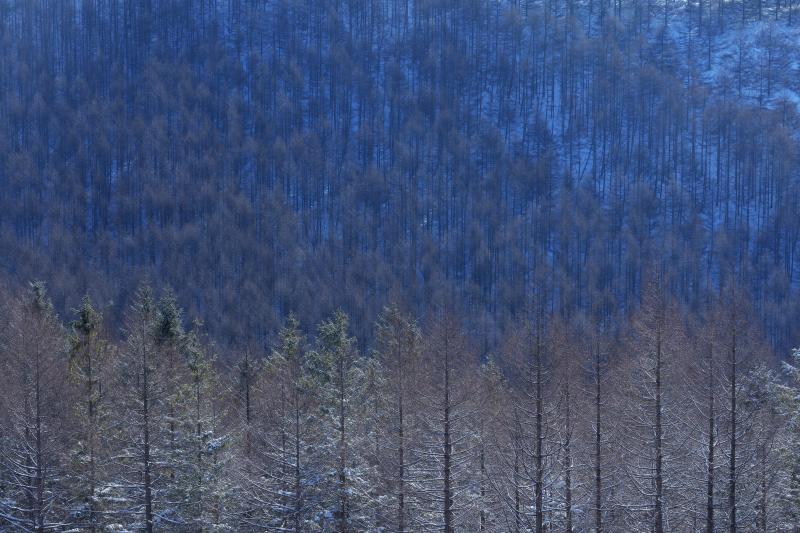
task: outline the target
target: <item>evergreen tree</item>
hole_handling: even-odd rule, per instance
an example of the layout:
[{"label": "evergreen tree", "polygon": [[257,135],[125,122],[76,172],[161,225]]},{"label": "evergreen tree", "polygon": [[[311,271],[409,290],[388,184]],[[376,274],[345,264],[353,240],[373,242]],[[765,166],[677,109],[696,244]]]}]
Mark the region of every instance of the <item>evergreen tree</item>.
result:
[{"label": "evergreen tree", "polygon": [[320,402],[319,406],[324,435],[331,437],[330,441],[323,442],[330,471],[335,473],[329,493],[335,496],[335,500],[330,502],[334,523],[329,526],[340,533],[368,528],[371,518],[368,482],[368,467],[358,453],[366,443],[364,438],[365,395],[365,365],[356,352],[355,339],[348,334],[349,319],[343,311],[336,311],[331,318],[321,323],[318,329],[318,346],[311,358],[312,371],[319,383]]},{"label": "evergreen tree", "polygon": [[110,527],[139,529],[151,533],[162,523],[171,521],[173,514],[171,504],[166,497],[166,489],[169,473],[167,427],[169,423],[166,402],[168,381],[165,370],[165,362],[158,353],[156,339],[158,320],[157,305],[149,285],[142,285],[137,291],[127,313],[125,323],[125,342],[115,366],[114,403],[115,415],[113,452],[116,462],[112,481],[107,489],[116,505],[113,510],[116,522]]},{"label": "evergreen tree", "polygon": [[242,491],[246,494],[240,512],[239,523],[254,530],[306,532],[320,530],[322,523],[333,518],[325,514],[322,499],[324,495],[324,455],[321,449],[321,432],[317,398],[319,382],[312,369],[298,321],[291,315],[279,334],[279,341],[269,358],[255,388],[257,398],[254,419],[253,451],[243,460]]},{"label": "evergreen tree", "polygon": [[70,346],[69,356],[71,384],[74,388],[76,433],[77,441],[72,452],[71,483],[77,490],[75,495],[76,505],[83,508],[76,513],[76,521],[91,532],[102,531],[105,526],[107,502],[103,501],[101,488],[107,483],[108,451],[108,432],[110,428],[110,415],[107,395],[110,381],[109,368],[114,352],[104,333],[102,314],[95,309],[88,295],[83,298],[80,307],[74,310],[75,318],[71,323],[68,338]]}]

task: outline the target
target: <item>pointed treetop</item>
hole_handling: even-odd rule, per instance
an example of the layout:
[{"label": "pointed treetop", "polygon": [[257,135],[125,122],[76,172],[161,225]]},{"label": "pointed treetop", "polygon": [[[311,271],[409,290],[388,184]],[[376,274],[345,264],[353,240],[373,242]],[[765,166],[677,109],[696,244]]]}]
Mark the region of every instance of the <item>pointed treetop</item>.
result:
[{"label": "pointed treetop", "polygon": [[335,311],[331,318],[321,323],[318,329],[319,339],[325,350],[344,350],[349,348],[355,339],[348,336],[349,318],[345,312],[340,309]]},{"label": "pointed treetop", "polygon": [[154,305],[153,300],[153,292],[151,286],[145,281],[143,284],[138,287],[135,293],[133,302],[131,306],[134,312],[141,315],[148,316],[152,313]]},{"label": "pointed treetop", "polygon": [[158,303],[157,313],[156,336],[159,342],[174,342],[179,341],[184,337],[184,332],[182,322],[182,311],[178,305],[174,293],[169,289],[160,299]]},{"label": "pointed treetop", "polygon": [[46,286],[43,281],[32,281],[30,285],[33,297],[33,306],[35,310],[44,313],[49,313],[53,308],[52,303],[47,295]]},{"label": "pointed treetop", "polygon": [[211,365],[211,361],[209,355],[197,335],[196,330],[193,330],[185,335],[184,347],[187,364],[193,376],[199,379],[206,375]]},{"label": "pointed treetop", "polygon": [[85,336],[89,336],[96,332],[100,327],[103,319],[102,314],[95,310],[88,295],[85,295],[82,299],[81,306],[73,311],[77,318],[71,322],[70,325],[74,332]]},{"label": "pointed treetop", "polygon": [[299,353],[302,340],[302,336],[299,329],[299,322],[293,313],[287,317],[284,327],[279,332],[280,345],[275,352],[284,358],[289,359],[296,357]]}]

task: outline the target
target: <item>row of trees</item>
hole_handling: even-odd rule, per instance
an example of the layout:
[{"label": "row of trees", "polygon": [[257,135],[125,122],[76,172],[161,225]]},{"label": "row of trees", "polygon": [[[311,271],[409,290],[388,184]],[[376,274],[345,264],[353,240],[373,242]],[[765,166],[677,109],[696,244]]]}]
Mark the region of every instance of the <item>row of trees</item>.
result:
[{"label": "row of trees", "polygon": [[[174,285],[187,309],[207,320],[213,338],[226,343],[246,335],[261,344],[292,310],[306,323],[317,323],[340,305],[350,314],[358,338],[369,339],[376,316],[389,301],[403,299],[420,315],[444,295],[454,294],[472,329],[481,330],[492,347],[524,309],[534,290],[555,309],[609,318],[635,307],[649,265],[675,273],[666,286],[684,303],[697,307],[729,277],[747,286],[773,344],[787,350],[800,313],[797,297],[800,231],[797,144],[798,5],[795,0],[654,1],[569,0],[329,0],[323,8],[310,1],[216,0],[5,0],[0,2],[0,243],[0,268],[18,281],[47,278],[65,291],[54,303],[62,315],[90,286],[104,302],[127,300],[144,274]],[[119,305],[107,309],[119,321]],[[341,298],[333,287],[348,287]]]},{"label": "row of trees", "polygon": [[172,293],[157,297],[147,285],[139,288],[128,310],[119,343],[87,297],[65,327],[56,314],[41,283],[24,290],[4,295],[0,359],[0,528],[37,532],[56,529],[96,531],[510,531],[796,531],[800,518],[800,383],[795,365],[777,372],[745,300],[729,289],[700,314],[687,314],[662,291],[650,286],[639,311],[619,328],[549,316],[535,306],[492,357],[477,351],[473,336],[446,310],[427,318],[424,326],[396,308],[386,308],[375,325],[373,349],[361,355],[344,312],[333,313],[310,334],[290,315],[268,353],[246,349],[224,366],[197,321],[189,329]]}]

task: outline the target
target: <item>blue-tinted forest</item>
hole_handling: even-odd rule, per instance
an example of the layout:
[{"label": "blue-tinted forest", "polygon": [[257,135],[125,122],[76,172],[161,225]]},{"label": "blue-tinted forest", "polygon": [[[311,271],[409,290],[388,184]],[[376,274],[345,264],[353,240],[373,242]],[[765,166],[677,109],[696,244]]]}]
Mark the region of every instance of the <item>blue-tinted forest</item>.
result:
[{"label": "blue-tinted forest", "polygon": [[686,532],[798,532],[800,525],[800,46],[800,0],[0,0],[0,532],[355,533]]},{"label": "blue-tinted forest", "polygon": [[462,311],[490,348],[533,298],[554,313],[615,322],[637,307],[645,279],[659,277],[682,303],[696,311],[730,279],[748,290],[772,343],[787,351],[798,319],[798,85],[798,8],[793,1],[511,1],[182,1],[5,1],[0,6],[0,269],[15,282],[47,279],[62,313],[87,291],[102,302],[126,303],[142,278],[174,289],[191,314],[203,317],[218,339],[226,343],[264,342],[290,311],[314,323],[339,306],[350,312],[360,335],[366,335],[381,308],[390,301],[402,302],[419,315],[445,300]]}]

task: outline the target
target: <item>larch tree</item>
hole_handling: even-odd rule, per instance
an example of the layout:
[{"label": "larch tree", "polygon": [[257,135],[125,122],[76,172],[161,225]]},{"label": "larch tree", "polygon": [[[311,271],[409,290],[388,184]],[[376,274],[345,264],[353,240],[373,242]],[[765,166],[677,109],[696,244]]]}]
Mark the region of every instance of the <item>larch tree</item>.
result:
[{"label": "larch tree", "polygon": [[623,386],[619,387],[623,437],[621,465],[627,479],[627,489],[617,495],[624,509],[627,527],[635,529],[647,528],[659,533],[676,528],[692,527],[682,522],[685,509],[679,505],[684,485],[680,479],[678,464],[685,464],[681,449],[682,422],[680,416],[683,410],[681,390],[683,378],[677,355],[685,346],[682,333],[682,326],[664,293],[656,284],[652,283],[648,288],[641,307],[632,320],[632,329],[627,346],[629,353],[621,370]]},{"label": "larch tree", "polygon": [[752,480],[749,488],[750,502],[749,523],[754,524],[754,530],[763,533],[779,530],[785,527],[783,510],[780,504],[782,498],[787,492],[788,483],[782,466],[785,438],[783,418],[785,414],[781,406],[779,388],[782,384],[781,375],[763,362],[756,365],[747,375],[743,399],[748,414],[746,436],[748,443],[752,450],[745,472],[746,477]]},{"label": "larch tree", "polygon": [[478,462],[477,477],[478,492],[476,504],[479,515],[478,531],[513,530],[522,526],[522,509],[517,507],[521,500],[518,495],[522,481],[520,471],[519,437],[516,433],[515,411],[507,381],[499,365],[492,359],[488,359],[479,369],[476,399],[477,436],[476,453]]},{"label": "larch tree", "polygon": [[584,414],[586,428],[590,461],[589,487],[591,496],[588,508],[592,514],[591,525],[597,533],[601,533],[606,526],[606,520],[613,522],[612,490],[608,490],[611,483],[614,463],[608,452],[613,438],[615,428],[610,390],[612,382],[609,378],[609,340],[597,336],[588,343],[589,358],[586,362],[588,379],[582,388],[582,394],[586,396],[588,407]]},{"label": "larch tree", "polygon": [[[553,419],[554,404],[549,396],[553,390],[551,348],[550,336],[545,327],[541,311],[532,323],[528,322],[521,327],[513,343],[513,373],[519,381],[515,397],[514,411],[518,417],[520,445],[522,478],[530,487],[523,491],[523,507],[522,520],[526,527],[534,531],[543,531],[545,527],[551,527],[556,507],[553,501],[552,487],[559,482],[557,470],[554,466],[557,445],[554,440]],[[530,501],[526,500],[530,493]]]},{"label": "larch tree", "polygon": [[415,482],[420,498],[421,509],[415,518],[414,529],[434,528],[450,533],[463,529],[479,529],[479,514],[477,508],[480,492],[469,482],[477,473],[479,466],[475,460],[475,447],[477,443],[477,434],[473,425],[476,412],[473,393],[476,387],[471,348],[458,323],[453,316],[445,315],[437,318],[424,346],[423,361],[425,376],[421,397],[423,416],[420,438],[422,461],[419,473],[421,477]]},{"label": "larch tree", "polygon": [[789,378],[788,382],[779,384],[775,389],[781,412],[786,419],[785,432],[780,449],[781,465],[785,476],[784,485],[785,489],[775,503],[780,507],[780,525],[786,530],[795,533],[800,530],[800,349],[793,349],[791,359],[784,364],[784,373]]},{"label": "larch tree", "polygon": [[582,507],[579,472],[578,466],[581,462],[577,442],[580,435],[578,431],[579,414],[586,403],[579,403],[581,399],[580,388],[582,376],[580,361],[581,347],[575,327],[571,327],[562,320],[557,320],[552,324],[549,339],[552,347],[554,363],[553,373],[556,384],[555,428],[554,432],[557,440],[557,465],[561,472],[563,503],[558,507],[563,515],[563,529],[568,532],[574,531],[579,524],[577,511]]},{"label": "larch tree", "polygon": [[683,418],[688,442],[686,463],[692,482],[688,487],[690,502],[687,509],[694,525],[707,533],[713,533],[717,528],[721,489],[720,478],[722,474],[720,432],[722,408],[720,404],[723,392],[720,376],[722,350],[709,321],[712,317],[701,315],[689,323],[688,338],[691,348],[686,349],[686,355],[690,358],[686,367],[687,400],[689,404]]},{"label": "larch tree", "polygon": [[743,298],[736,296],[733,287],[729,287],[719,300],[713,314],[716,327],[715,331],[722,353],[719,378],[724,391],[723,401],[721,407],[725,425],[722,434],[726,438],[722,448],[723,458],[727,460],[726,482],[726,513],[724,524],[730,533],[735,533],[743,523],[738,514],[742,505],[740,497],[743,493],[742,480],[742,472],[748,451],[743,447],[742,436],[744,414],[741,396],[744,380],[751,358],[748,352],[748,328],[745,322],[745,306]]},{"label": "larch tree", "polygon": [[62,328],[42,282],[33,282],[28,290],[16,296],[5,310],[8,320],[0,335],[2,395],[0,399],[0,409],[3,413],[1,434],[0,459],[5,496],[0,501],[0,525],[11,530],[42,532],[67,527],[70,512],[81,507],[84,502],[73,502],[68,497],[65,458],[67,445],[66,434],[72,419],[68,410],[69,398],[67,383],[67,348]]},{"label": "larch tree", "polygon": [[387,524],[399,533],[404,533],[412,528],[412,518],[415,512],[411,481],[413,477],[412,468],[418,459],[415,429],[418,425],[418,404],[416,396],[417,388],[420,379],[421,333],[415,321],[395,307],[389,307],[384,310],[377,323],[376,344],[376,357],[380,362],[383,373],[383,385],[381,392],[383,438],[388,448],[380,457],[384,491],[392,496],[393,503],[391,511],[385,511]]}]

